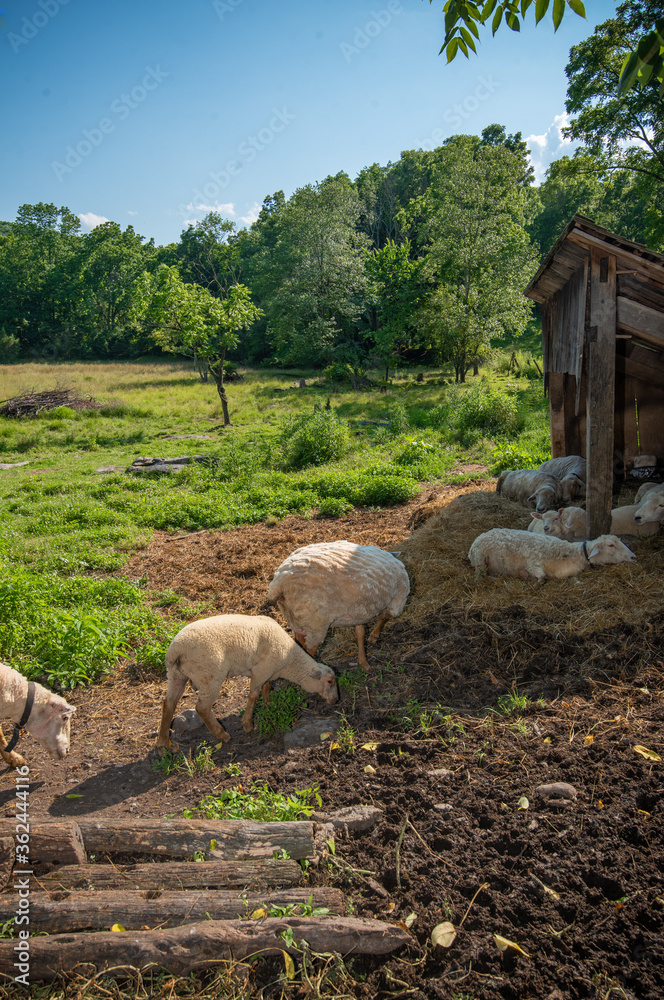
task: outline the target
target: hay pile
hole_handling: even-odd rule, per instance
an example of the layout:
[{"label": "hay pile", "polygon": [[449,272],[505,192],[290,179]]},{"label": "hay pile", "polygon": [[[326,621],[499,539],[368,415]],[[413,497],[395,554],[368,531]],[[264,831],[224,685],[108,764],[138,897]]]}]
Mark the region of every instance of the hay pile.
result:
[{"label": "hay pile", "polygon": [[401,547],[401,556],[411,576],[412,595],[404,614],[415,627],[444,605],[463,610],[501,611],[519,604],[541,624],[544,618],[554,630],[582,632],[609,628],[619,622],[637,624],[660,612],[664,603],[664,535],[643,541],[630,540],[629,544],[637,554],[638,563],[587,569],[579,576],[563,580],[549,580],[542,584],[505,577],[476,577],[466,557],[471,544],[480,533],[495,527],[527,528],[531,520],[530,512],[525,506],[505,499],[490,491],[473,485],[468,491],[443,504]]},{"label": "hay pile", "polygon": [[80,395],[70,388],[57,388],[38,392],[32,390],[26,391],[3,402],[0,412],[2,416],[17,418],[35,416],[42,412],[64,406],[77,411],[100,408],[105,405],[88,395]]}]

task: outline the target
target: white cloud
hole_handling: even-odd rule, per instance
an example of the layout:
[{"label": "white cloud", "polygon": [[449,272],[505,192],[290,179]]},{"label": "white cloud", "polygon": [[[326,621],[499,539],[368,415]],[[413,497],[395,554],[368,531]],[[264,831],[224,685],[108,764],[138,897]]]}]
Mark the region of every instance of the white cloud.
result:
[{"label": "white cloud", "polygon": [[138,215],[138,211],[128,210],[127,214],[131,215],[129,216],[134,216]]},{"label": "white cloud", "polygon": [[261,205],[255,201],[248,211],[246,215],[239,217],[240,221],[249,226],[258,219],[261,207]]},{"label": "white cloud", "polygon": [[232,216],[236,215],[235,208],[233,203],[225,203],[205,204],[203,203],[195,204],[191,202],[185,207],[190,211],[210,213],[208,212],[216,212],[221,215]]},{"label": "white cloud", "polygon": [[101,216],[91,212],[86,213],[78,213],[78,216],[85,229],[91,230],[100,225],[109,221],[111,221],[105,217]]},{"label": "white cloud", "polygon": [[535,171],[535,183],[540,184],[545,178],[546,171],[553,160],[565,155],[573,153],[574,145],[573,141],[564,137],[562,131],[568,123],[568,114],[565,112],[555,116],[554,120],[545,132],[540,135],[532,134],[525,139],[530,151],[530,160]]}]

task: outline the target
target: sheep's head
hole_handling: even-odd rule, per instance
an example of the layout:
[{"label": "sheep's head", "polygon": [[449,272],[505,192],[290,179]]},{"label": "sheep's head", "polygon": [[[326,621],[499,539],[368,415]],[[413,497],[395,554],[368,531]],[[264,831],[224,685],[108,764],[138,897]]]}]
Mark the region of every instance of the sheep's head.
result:
[{"label": "sheep's head", "polygon": [[329,666],[322,664],[317,664],[308,677],[303,680],[302,685],[305,690],[317,693],[329,704],[335,704],[339,697],[335,672]]}]

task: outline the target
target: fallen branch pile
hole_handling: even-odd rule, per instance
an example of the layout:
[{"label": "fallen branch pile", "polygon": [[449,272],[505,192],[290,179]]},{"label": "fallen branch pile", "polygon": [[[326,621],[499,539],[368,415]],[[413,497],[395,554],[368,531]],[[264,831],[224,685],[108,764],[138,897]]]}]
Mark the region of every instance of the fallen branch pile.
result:
[{"label": "fallen branch pile", "polygon": [[28,391],[3,401],[4,405],[0,409],[0,414],[9,417],[19,418],[37,415],[41,412],[64,406],[77,411],[100,408],[105,405],[88,395],[81,395],[70,388],[59,388],[37,392],[34,390]]}]

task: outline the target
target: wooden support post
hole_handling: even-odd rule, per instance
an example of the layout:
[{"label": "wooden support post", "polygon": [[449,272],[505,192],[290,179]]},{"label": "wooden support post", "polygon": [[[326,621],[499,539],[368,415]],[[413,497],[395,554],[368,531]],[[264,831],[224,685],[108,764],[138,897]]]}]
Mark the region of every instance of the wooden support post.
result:
[{"label": "wooden support post", "polygon": [[[265,917],[273,907],[290,908],[290,912],[302,913],[309,900],[311,908],[325,908],[333,914],[345,914],[345,898],[342,890],[331,888],[308,888],[300,888],[239,894],[228,890],[177,891],[173,890],[57,891],[50,893],[39,892],[30,897],[30,933],[46,932],[50,934],[107,929],[118,922],[128,930],[155,929],[178,926],[206,919],[220,920],[246,918],[262,908]],[[16,899],[14,893],[0,895],[0,924],[16,915]]]},{"label": "wooden support post", "polygon": [[587,473],[587,532],[589,539],[609,531],[612,502],[614,436],[616,343],[616,257],[601,248],[593,247],[591,254],[590,297],[590,323],[588,348],[587,409],[587,440],[586,445]]},{"label": "wooden support post", "polygon": [[111,825],[107,820],[91,819],[78,819],[87,851],[160,854],[172,857],[193,856],[195,852],[204,851],[207,859],[223,860],[273,857],[276,850],[283,849],[292,859],[301,860],[314,854],[313,823],[309,821],[275,822],[258,822],[238,820],[223,821],[174,819],[166,820],[115,819]]},{"label": "wooden support post", "polygon": [[[30,822],[29,847],[29,855],[31,863],[42,862],[61,864],[77,864],[86,862],[87,858],[81,831],[77,823],[72,821],[38,821]],[[16,831],[16,820],[1,819],[0,824],[0,838],[8,837]]]},{"label": "wooden support post", "polygon": [[31,880],[30,893],[78,888],[113,889],[202,889],[220,887],[233,887],[244,888],[252,885],[293,886],[302,880],[302,870],[297,861],[288,859],[257,859],[244,861],[170,862],[122,865],[102,864],[85,864],[61,867]]},{"label": "wooden support post", "polygon": [[[226,962],[242,960],[252,955],[280,954],[285,951],[297,956],[305,940],[312,951],[383,955],[414,942],[409,932],[401,927],[374,919],[329,917],[289,918],[232,921],[203,921],[170,930],[87,933],[31,937],[29,952],[29,982],[55,979],[59,973],[86,973],[107,971],[111,976],[123,976],[138,969],[166,969],[173,974],[186,975],[198,968],[209,969]],[[17,953],[14,939],[0,941],[0,975],[13,980],[16,974]],[[286,931],[292,934],[292,945],[287,944],[283,936]]]},{"label": "wooden support post", "polygon": [[565,398],[564,387],[565,375],[557,372],[548,372],[548,385],[550,420],[552,458],[563,457],[567,454],[565,438],[565,408],[564,404]]}]

